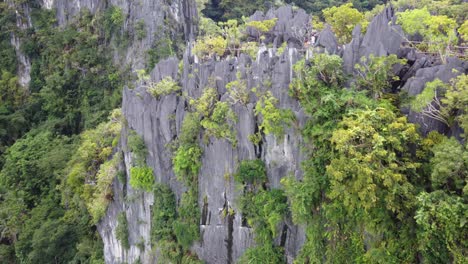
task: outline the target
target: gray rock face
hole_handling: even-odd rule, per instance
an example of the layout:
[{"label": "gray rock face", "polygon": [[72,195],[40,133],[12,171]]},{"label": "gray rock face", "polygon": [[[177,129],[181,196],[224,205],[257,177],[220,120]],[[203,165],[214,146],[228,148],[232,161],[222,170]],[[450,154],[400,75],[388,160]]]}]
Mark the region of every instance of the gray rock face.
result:
[{"label": "gray rock face", "polygon": [[396,17],[394,9],[390,6],[382,11],[379,15],[375,16],[369,25],[361,43],[359,52],[361,57],[373,54],[376,56],[385,56],[391,54],[396,54],[399,49],[401,44],[404,40],[403,36],[403,32],[400,26],[395,24]]},{"label": "gray rock face", "polygon": [[[206,208],[200,224],[201,240],[193,245],[193,249],[201,259],[209,263],[234,263],[253,242],[252,230],[242,224],[242,217],[238,209],[237,201],[241,194],[232,177],[241,161],[247,159],[261,158],[266,162],[270,186],[274,188],[280,188],[280,178],[291,175],[302,176],[300,165],[303,158],[300,152],[301,140],[296,129],[289,128],[282,139],[270,135],[265,137],[261,148],[255,147],[247,138],[256,131],[257,119],[254,114],[255,96],[251,93],[251,102],[246,105],[237,103],[231,106],[238,118],[235,127],[238,142],[236,146],[224,139],[211,138],[206,143],[200,140],[203,150],[202,165],[199,175],[199,207]],[[282,56],[260,56],[260,61],[253,61],[246,56],[226,61],[214,61],[198,64],[185,65],[182,79],[183,93],[191,97],[199,97],[206,87],[214,84],[222,100],[227,100],[226,83],[235,80],[238,70],[246,81],[248,90],[254,88],[271,91],[274,96],[280,100],[279,107],[291,109],[297,114],[299,123],[303,123],[305,119],[297,102],[288,96],[288,86],[291,80],[290,68],[300,58],[294,50],[287,50]],[[179,200],[185,188],[176,180],[172,170],[171,159],[172,155],[167,146],[178,134],[183,117],[186,113],[184,97],[173,95],[163,96],[158,101],[145,91],[144,87],[140,86],[133,90],[125,89],[122,109],[128,123],[128,128],[133,129],[144,138],[148,150],[147,163],[154,169],[156,181],[169,184]],[[138,194],[138,198],[133,202],[125,202],[117,197],[110,207],[109,211],[125,208],[129,223],[134,223],[130,228],[133,242],[143,239],[147,245],[148,252],[140,252],[133,243],[126,254],[115,244],[116,240],[114,234],[115,218],[106,216],[98,227],[106,246],[106,263],[116,263],[120,259],[131,262],[141,255],[141,260],[151,260],[147,223],[151,220],[148,211],[152,203],[152,196],[148,194]],[[297,253],[304,240],[304,233],[290,223],[285,223],[286,237],[285,243],[286,255],[292,260]],[[158,64],[151,75],[154,82],[168,75],[177,78],[178,63],[175,59],[169,59]],[[222,208],[232,208],[236,213],[233,218],[222,216]],[[125,158],[126,168],[130,167],[131,158],[127,152]],[[126,149],[126,132],[122,136],[122,149]],[[127,186],[127,197],[136,192]],[[186,57],[185,61],[192,60]]]},{"label": "gray rock face", "polygon": [[336,36],[335,35],[332,31],[330,26],[328,24],[320,33],[317,40],[318,41],[314,44],[318,47],[320,47],[324,48],[327,53],[331,54],[335,54],[338,52],[339,48]]},{"label": "gray rock face", "polygon": [[359,51],[362,40],[361,31],[361,26],[359,25],[353,29],[352,34],[352,41],[348,44],[344,46],[343,58],[343,62],[344,72],[348,74],[352,74],[354,70],[354,66],[359,62],[361,57]]},{"label": "gray rock face", "polygon": [[367,28],[365,35],[361,38],[361,29],[358,25],[353,31],[351,43],[345,45],[343,58],[344,62],[344,68],[346,73],[353,73],[354,65],[360,61],[361,57],[367,57],[371,54],[378,56],[384,56],[397,53],[403,41],[403,33],[400,26],[396,25],[395,22],[394,10],[390,5],[382,12],[374,18]]},{"label": "gray rock face", "polygon": [[[55,8],[59,25],[63,26],[71,22],[84,9],[88,9],[92,14],[103,10],[109,6],[116,6],[121,9],[125,19],[122,32],[130,32],[133,37],[128,46],[122,50],[116,49],[114,53],[114,60],[116,64],[124,66],[129,65],[134,69],[139,69],[144,67],[146,61],[147,51],[152,48],[153,44],[165,36],[161,36],[161,26],[169,31],[169,35],[176,35],[182,31],[185,41],[193,39],[197,30],[197,13],[195,1],[191,0],[173,0],[169,6],[166,1],[160,0],[141,0],[137,1],[129,0],[111,0],[107,1],[101,0],[44,0],[43,6]],[[144,23],[145,37],[138,39],[135,33],[135,28],[138,23]]]},{"label": "gray rock face", "polygon": [[[17,71],[18,81],[20,85],[24,87],[28,87],[30,82],[31,63],[29,57],[24,55],[21,49],[22,42],[19,36],[15,32],[11,32],[11,45],[15,48],[18,65]],[[16,3],[12,0],[7,0],[8,5],[15,10],[16,16],[16,27],[21,30],[26,30],[32,27],[32,23],[30,14],[31,10],[27,3],[20,4]]]},{"label": "gray rock face", "polygon": [[[267,43],[272,41],[275,46],[279,46],[284,42],[291,42],[296,44],[299,49],[310,37],[312,31],[311,18],[304,10],[300,9],[295,10],[291,5],[287,5],[277,8],[279,9],[271,9],[265,14],[259,11],[253,14],[250,18],[251,21],[259,21],[277,18],[276,24],[269,34],[270,38],[266,40]],[[248,27],[247,29],[247,33],[251,38],[259,38],[259,32],[252,28]]]},{"label": "gray rock face", "polygon": [[[175,58],[160,62],[151,73],[151,80],[156,82],[169,75],[181,84],[183,96],[172,94],[156,99],[145,91],[144,85],[138,83],[134,90],[124,89],[122,110],[128,124],[122,135],[122,148],[125,157],[123,167],[129,169],[132,157],[126,150],[127,129],[133,129],[144,138],[148,150],[147,163],[153,168],[156,181],[169,184],[179,201],[186,188],[177,181],[172,170],[171,151],[168,146],[179,135],[182,122],[187,112],[188,98],[198,98],[206,87],[215,87],[221,100],[226,102],[229,98],[225,84],[235,80],[238,72],[249,89],[256,88],[260,91],[270,91],[279,101],[278,107],[292,110],[295,114],[297,127],[301,127],[307,119],[297,101],[288,96],[288,87],[293,77],[292,65],[301,58],[301,52],[293,48],[287,48],[281,56],[275,56],[273,50],[262,47],[255,59],[244,55],[219,61],[211,60],[202,63],[192,55],[189,46],[182,61],[184,66],[180,73],[178,67],[179,63]],[[270,188],[281,188],[280,181],[283,177],[293,175],[298,179],[302,178],[301,163],[304,159],[300,149],[302,139],[297,128],[287,128],[284,137],[265,136],[259,146],[253,145],[248,136],[256,132],[260,119],[254,115],[254,108],[258,99],[252,92],[248,104],[237,103],[231,106],[237,117],[235,128],[237,139],[236,147],[225,139],[209,138],[206,142],[202,131],[199,140],[203,153],[198,186],[199,193],[198,204],[203,213],[200,222],[201,239],[193,245],[192,249],[205,263],[234,263],[249,247],[254,246],[254,235],[251,229],[243,224],[238,202],[241,192],[233,180],[233,176],[242,160],[260,158],[265,161]],[[98,229],[104,241],[106,263],[117,263],[121,261],[133,262],[139,258],[144,263],[154,263],[157,259],[157,252],[152,252],[149,240],[151,217],[150,212],[153,201],[152,194],[137,192],[129,186],[121,186],[116,182],[114,186],[116,194],[105,218],[100,223]],[[375,43],[371,43],[370,32],[374,34],[381,29],[389,35],[394,26],[388,24],[392,19],[388,8],[374,20],[366,35],[362,38],[359,26],[353,31],[353,41],[347,45],[344,52],[345,67],[350,73],[360,57],[371,54],[382,55],[399,52],[401,43],[396,35],[389,40],[382,34],[377,34]],[[414,59],[412,66],[406,69],[406,90],[413,94],[419,93],[426,82],[438,77],[446,81],[450,78],[449,71],[454,68],[465,71],[467,67],[463,63],[452,61],[448,64],[434,67],[430,61],[408,50],[405,56]],[[300,12],[295,12],[288,6],[265,14],[257,13],[251,18],[261,20],[281,16],[272,33],[272,42],[292,39],[290,32],[297,15],[300,24],[307,20]],[[295,226],[288,220],[283,223],[283,229],[286,233],[283,239],[278,238],[276,243],[284,245],[287,262],[291,264],[306,239],[303,228]],[[127,213],[131,246],[130,251],[123,251],[115,237],[116,215],[123,210]],[[319,43],[328,50],[338,48],[333,33],[325,30]],[[221,212],[230,207],[235,213],[233,217],[225,217]],[[141,251],[136,244],[143,241],[146,250]],[[410,120],[420,123],[419,119],[411,117],[415,114],[410,112]],[[438,129],[429,124],[426,129]]]},{"label": "gray rock face", "polygon": [[[404,91],[410,96],[415,96],[421,93],[428,82],[438,79],[444,82],[449,82],[453,78],[468,71],[468,62],[452,58],[448,60],[447,64],[434,66],[435,67],[422,68],[418,69],[414,77],[409,78],[402,89]],[[420,114],[409,109],[405,108],[402,112],[408,115],[408,120],[413,123],[419,124],[420,130],[423,134],[427,134],[429,132],[435,130],[441,133],[445,133],[449,132],[449,128],[443,123],[439,121]],[[456,130],[451,132],[458,134]]]},{"label": "gray rock face", "polygon": [[[191,53],[188,45],[180,72],[178,59],[171,58],[159,62],[151,73],[151,81],[157,82],[168,75],[179,82],[184,96],[172,94],[156,99],[147,92],[144,84],[136,82],[134,90],[126,88],[123,92],[122,112],[127,122],[121,136],[122,170],[126,171],[128,183],[132,158],[127,147],[127,138],[130,128],[143,137],[148,150],[147,163],[153,169],[155,181],[168,184],[174,192],[178,201],[186,188],[176,180],[172,167],[172,152],[169,146],[180,133],[181,124],[187,112],[188,98],[198,98],[206,87],[215,87],[221,101],[229,100],[226,84],[236,79],[238,71],[249,89],[255,88],[260,91],[270,91],[279,101],[278,107],[292,110],[296,117],[295,126],[287,128],[283,137],[266,135],[258,147],[249,140],[249,135],[255,133],[261,120],[253,112],[258,98],[251,92],[248,104],[237,103],[231,106],[238,118],[234,128],[237,138],[236,147],[224,139],[211,138],[204,143],[202,133],[199,141],[203,150],[202,165],[199,175],[199,207],[204,209],[200,224],[201,240],[193,245],[192,250],[207,263],[234,263],[250,247],[254,245],[254,235],[251,229],[243,224],[238,202],[241,192],[233,180],[233,176],[242,160],[259,158],[265,161],[270,188],[281,188],[280,180],[287,175],[302,179],[301,163],[305,158],[300,150],[302,140],[297,127],[302,127],[307,119],[298,102],[288,95],[288,88],[293,76],[292,65],[301,58],[302,51],[292,47],[301,48],[311,35],[310,18],[303,10],[294,10],[290,5],[264,13],[258,12],[253,15],[252,20],[278,18],[277,24],[269,34],[267,42],[277,45],[287,40],[290,45],[281,56],[275,56],[273,50],[262,46],[255,59],[242,54],[238,57],[217,61],[199,62]],[[115,51],[114,58],[119,65],[131,65],[133,69],[141,69],[145,61],[146,51],[151,48],[166,16],[170,16],[172,20],[171,31],[183,30],[186,40],[192,40],[197,31],[197,12],[194,0],[173,0],[170,5],[161,0],[68,0],[42,0],[41,4],[45,8],[57,10],[57,18],[61,26],[65,25],[84,8],[94,13],[112,4],[120,7],[126,18],[123,30],[131,30],[137,22],[144,21],[147,33],[145,38],[131,40],[129,46],[121,51]],[[105,216],[97,225],[104,244],[105,263],[135,263],[138,259],[143,263],[157,263],[158,252],[153,251],[150,241],[151,225],[151,210],[154,200],[153,194],[134,190],[127,184],[123,185],[116,179],[113,184],[114,196]],[[405,66],[402,81],[407,83],[402,88],[411,95],[419,95],[426,83],[437,78],[446,81],[456,75],[451,69],[467,72],[467,64],[456,60],[451,60],[445,65],[434,64],[434,60],[416,53],[410,49],[399,49],[402,42],[401,29],[394,24],[393,10],[389,7],[374,19],[363,37],[359,26],[354,29],[352,41],[343,48],[344,71],[351,73],[362,56],[398,54],[412,62],[411,66]],[[275,243],[284,245],[287,262],[291,263],[304,243],[305,231],[287,220],[282,224],[285,235]],[[116,237],[117,216],[124,211],[128,220],[130,249],[126,251]],[[328,28],[321,32],[316,44],[331,53],[342,53],[334,35]],[[424,133],[435,129],[441,131],[446,129],[443,125],[406,109],[410,121],[420,124]],[[231,207],[235,213],[234,217],[223,217],[222,210]],[[259,33],[248,27],[247,32],[252,37],[257,38]],[[30,76],[26,69],[23,76]]]}]

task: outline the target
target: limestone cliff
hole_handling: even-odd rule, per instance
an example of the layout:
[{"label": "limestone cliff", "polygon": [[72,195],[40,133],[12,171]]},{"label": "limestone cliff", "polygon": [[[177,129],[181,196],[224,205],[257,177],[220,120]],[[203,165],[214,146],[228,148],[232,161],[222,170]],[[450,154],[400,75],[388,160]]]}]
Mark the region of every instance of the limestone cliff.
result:
[{"label": "limestone cliff", "polygon": [[[167,2],[162,0],[108,0],[44,0],[41,5],[46,9],[56,8],[58,25],[65,25],[84,8],[94,13],[111,5],[119,6],[125,15],[125,28],[131,30],[138,21],[144,21],[147,27],[147,35],[140,40],[132,41],[125,50],[115,50],[114,62],[120,65],[130,65],[133,70],[141,69],[145,65],[147,50],[151,48],[161,28],[167,26],[167,19],[171,19],[171,32],[182,32],[187,45],[183,58],[169,58],[159,62],[151,72],[151,82],[157,82],[167,76],[179,82],[182,88],[181,95],[172,94],[158,98],[153,97],[139,82],[131,83],[123,91],[122,111],[127,122],[121,137],[120,149],[124,154],[124,161],[121,167],[126,171],[127,183],[132,156],[127,149],[127,138],[130,128],[142,136],[148,149],[147,164],[153,169],[155,181],[168,184],[179,199],[186,188],[175,178],[172,167],[172,153],[168,146],[180,133],[182,121],[187,112],[188,98],[196,98],[200,96],[204,88],[210,85],[215,87],[222,102],[228,100],[226,84],[240,77],[245,81],[248,90],[254,88],[270,91],[279,101],[278,107],[292,110],[296,118],[296,124],[286,130],[285,136],[281,139],[271,135],[264,136],[257,147],[248,138],[258,130],[259,121],[253,110],[258,98],[252,93],[247,104],[236,103],[232,107],[237,117],[235,128],[237,146],[224,139],[211,138],[206,142],[199,137],[203,152],[198,187],[199,192],[198,203],[203,210],[200,226],[201,239],[191,247],[205,263],[234,263],[254,243],[252,230],[243,222],[237,203],[240,194],[233,181],[233,176],[241,160],[259,158],[265,161],[269,183],[272,188],[281,188],[280,180],[287,176],[302,177],[301,163],[304,158],[301,152],[301,138],[299,130],[307,118],[297,101],[288,95],[288,87],[294,76],[292,66],[300,59],[321,50],[342,55],[346,72],[352,74],[354,65],[363,56],[396,54],[409,62],[396,70],[402,81],[395,88],[405,90],[412,96],[421,92],[425,83],[438,77],[447,82],[453,75],[452,68],[465,73],[468,68],[467,63],[454,59],[443,65],[436,59],[416,53],[411,49],[401,47],[403,41],[401,29],[394,22],[394,11],[388,7],[372,21],[363,36],[358,26],[353,32],[353,40],[343,47],[338,45],[332,31],[328,27],[320,34],[314,48],[304,51],[302,40],[293,33],[295,28],[311,20],[304,11],[287,6],[265,13],[255,13],[251,18],[258,20],[278,18],[277,24],[270,33],[267,41],[277,47],[286,41],[289,45],[282,54],[277,54],[277,48],[261,47],[255,59],[246,55],[203,61],[192,54],[190,41],[195,38],[197,30],[197,14],[195,0],[176,0]],[[154,194],[133,190],[129,184],[123,185],[116,178],[113,184],[114,196],[105,216],[98,225],[98,230],[103,240],[106,263],[135,263],[138,259],[143,263],[157,263],[158,253],[150,246],[151,214]],[[305,240],[304,230],[288,220],[283,223],[283,232],[276,242],[284,247],[288,262],[292,262]],[[130,249],[125,251],[116,237],[117,215],[124,210],[127,214]],[[404,109],[412,122],[419,123],[424,133],[436,129],[444,133],[444,126]],[[19,40],[13,35],[12,40],[17,48],[22,68],[21,78],[23,85],[28,83],[28,61],[19,50]],[[25,27],[29,25],[27,4],[21,6],[25,18],[18,16],[19,26]],[[225,208],[231,208],[236,212],[233,218],[222,216],[221,211]]]}]

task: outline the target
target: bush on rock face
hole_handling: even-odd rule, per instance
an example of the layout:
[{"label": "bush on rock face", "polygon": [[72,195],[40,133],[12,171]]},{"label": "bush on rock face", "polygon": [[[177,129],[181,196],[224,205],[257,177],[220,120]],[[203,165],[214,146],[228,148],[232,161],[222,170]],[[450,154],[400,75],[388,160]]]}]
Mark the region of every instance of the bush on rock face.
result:
[{"label": "bush on rock face", "polygon": [[147,166],[143,166],[145,167],[132,167],[130,170],[130,184],[133,188],[137,189],[141,189],[146,191],[150,191],[153,187],[154,183],[153,169]]}]

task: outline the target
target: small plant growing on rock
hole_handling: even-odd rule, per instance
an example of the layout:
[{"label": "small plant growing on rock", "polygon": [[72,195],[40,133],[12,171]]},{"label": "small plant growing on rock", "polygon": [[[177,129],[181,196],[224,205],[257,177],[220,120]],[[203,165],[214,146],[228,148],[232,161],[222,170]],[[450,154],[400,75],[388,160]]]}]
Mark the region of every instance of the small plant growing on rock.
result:
[{"label": "small plant growing on rock", "polygon": [[154,182],[153,170],[152,168],[147,166],[142,166],[144,167],[132,167],[130,170],[130,185],[135,189],[141,189],[148,192],[152,189]]},{"label": "small plant growing on rock", "polygon": [[129,240],[128,227],[128,223],[125,212],[122,212],[118,214],[117,219],[116,236],[117,240],[119,240],[123,248],[127,249],[127,251],[130,247]]},{"label": "small plant growing on rock", "polygon": [[269,91],[260,97],[256,105],[255,110],[255,115],[262,115],[262,121],[258,128],[265,134],[273,134],[278,137],[284,135],[284,127],[289,124],[294,119],[294,115],[292,111],[287,109],[280,109],[276,107],[278,100]]},{"label": "small plant growing on rock", "polygon": [[260,40],[264,38],[265,37],[264,35],[273,29],[276,24],[277,18],[274,18],[272,19],[260,21],[250,21],[245,24],[247,25],[245,26],[250,27],[257,31],[258,35],[258,40]]},{"label": "small plant growing on rock", "polygon": [[167,76],[157,83],[150,83],[147,88],[147,91],[153,96],[158,99],[162,96],[168,95],[172,93],[180,91],[181,89],[177,82],[174,81],[171,76]]},{"label": "small plant growing on rock", "polygon": [[230,96],[230,98],[232,102],[232,104],[240,103],[246,105],[249,101],[249,92],[245,80],[242,80],[239,72],[237,74],[237,80],[230,82],[226,84],[226,88]]}]

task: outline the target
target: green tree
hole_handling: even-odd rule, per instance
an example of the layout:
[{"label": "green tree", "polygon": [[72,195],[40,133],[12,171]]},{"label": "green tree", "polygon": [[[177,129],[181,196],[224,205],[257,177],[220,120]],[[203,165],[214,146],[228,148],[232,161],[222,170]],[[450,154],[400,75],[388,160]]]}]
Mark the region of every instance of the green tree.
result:
[{"label": "green tree", "polygon": [[135,189],[141,189],[148,192],[152,189],[155,181],[152,168],[147,166],[142,166],[144,167],[132,167],[130,170],[130,185]]},{"label": "green tree", "polygon": [[348,3],[342,5],[338,7],[335,6],[327,8],[323,10],[323,15],[325,19],[326,23],[330,24],[333,30],[336,34],[338,38],[340,43],[346,43],[351,42],[352,32],[356,25],[361,24],[363,31],[367,26],[367,22],[364,15],[354,8],[352,3]]},{"label": "green tree", "polygon": [[458,196],[450,195],[440,190],[429,193],[423,192],[417,196],[417,202],[418,208],[416,212],[415,218],[419,228],[418,239],[423,256],[427,263],[439,263],[449,261],[455,263],[466,263],[468,254],[467,250],[468,246],[466,239],[466,227],[468,207],[465,199]]},{"label": "green tree", "polygon": [[361,58],[361,63],[355,65],[357,76],[355,83],[357,90],[369,90],[374,98],[378,98],[382,97],[385,92],[390,92],[389,90],[393,81],[396,81],[400,78],[393,73],[393,68],[395,64],[400,64],[404,65],[406,61],[403,59],[398,59],[396,55],[392,54],[388,56],[375,57],[372,53],[368,58],[365,57]]},{"label": "green tree", "polygon": [[432,16],[426,8],[421,9],[407,10],[404,12],[398,13],[398,18],[397,22],[402,25],[403,30],[409,34],[414,34],[418,33],[422,35],[425,41],[424,45],[428,45],[428,50],[432,52],[437,52],[445,63],[446,59],[450,52],[450,46],[456,44],[457,40],[456,33],[457,24],[455,20],[443,15]]}]

